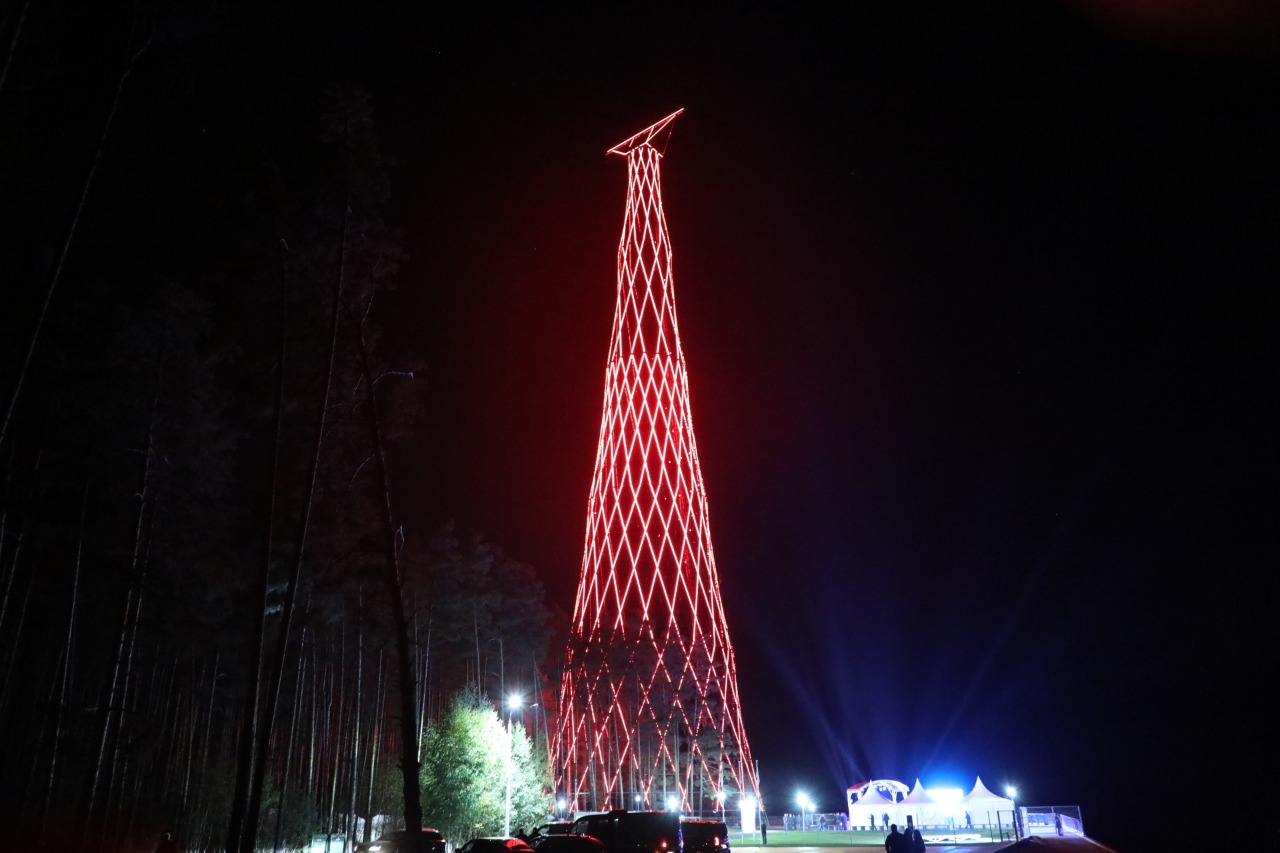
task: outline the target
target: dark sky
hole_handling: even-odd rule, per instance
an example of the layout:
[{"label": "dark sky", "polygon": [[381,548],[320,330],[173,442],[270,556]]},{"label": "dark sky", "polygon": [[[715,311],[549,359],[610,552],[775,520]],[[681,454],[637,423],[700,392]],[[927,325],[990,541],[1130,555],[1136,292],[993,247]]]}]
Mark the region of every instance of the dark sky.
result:
[{"label": "dark sky", "polygon": [[1001,4],[974,13],[860,6],[842,16],[733,10],[436,21],[406,38],[383,108],[403,170],[403,210],[413,257],[401,296],[406,327],[431,356],[436,418],[426,452],[405,473],[427,513],[452,513],[538,565],[567,609],[576,583],[610,327],[626,168],[604,149],[683,106],[663,167],[681,323],[718,563],[738,656],[746,721],[772,811],[791,810],[797,787],[836,810],[846,785],[875,776],[953,786],[1016,784],[1029,803],[1082,805],[1089,830],[1116,844],[1177,833],[1167,825],[1188,797],[1206,791],[1267,791],[1273,804],[1276,706],[1266,685],[1277,675],[1271,584],[1276,562],[1275,274],[1278,128],[1275,43],[1204,39],[1212,19],[1172,33],[1084,10]]},{"label": "dark sky", "polygon": [[276,102],[305,113],[287,87],[304,78],[358,83],[372,92],[383,148],[395,158],[390,219],[405,231],[409,259],[388,309],[392,347],[429,361],[429,409],[418,452],[400,462],[398,495],[409,521],[427,525],[452,517],[536,566],[566,612],[573,604],[600,413],[627,171],[606,148],[682,106],[662,168],[681,326],[716,553],[737,654],[745,720],[772,813],[790,810],[797,788],[836,811],[848,784],[875,777],[967,788],[978,774],[994,790],[1015,783],[1028,804],[1081,804],[1088,832],[1125,850],[1172,837],[1188,800],[1202,816],[1227,810],[1199,798],[1241,793],[1276,818],[1276,698],[1276,299],[1280,138],[1277,16],[1263,5],[1184,3],[1156,15],[1145,2],[1071,5],[1000,3],[940,12],[910,3],[849,4],[842,13],[742,4],[693,11],[629,4],[568,11],[425,11],[426,4],[288,6],[245,15],[225,10],[193,61],[235,64],[252,54]]}]

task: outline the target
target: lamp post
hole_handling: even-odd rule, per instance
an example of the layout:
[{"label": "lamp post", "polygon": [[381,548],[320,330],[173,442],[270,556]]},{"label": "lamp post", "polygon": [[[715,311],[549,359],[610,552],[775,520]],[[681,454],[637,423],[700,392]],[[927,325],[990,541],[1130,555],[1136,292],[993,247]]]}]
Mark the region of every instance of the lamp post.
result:
[{"label": "lamp post", "polygon": [[1017,792],[1015,786],[1006,786],[1006,793],[1013,804],[1013,820],[1015,836],[1015,840],[1020,840],[1021,837],[1019,816],[1016,804],[1016,796]]},{"label": "lamp post", "polygon": [[522,707],[523,703],[522,697],[513,693],[508,699],[507,704],[509,711],[507,721],[507,743],[508,747],[506,759],[506,786],[504,836],[511,837],[512,780],[513,772],[513,747],[512,716],[514,712]]}]

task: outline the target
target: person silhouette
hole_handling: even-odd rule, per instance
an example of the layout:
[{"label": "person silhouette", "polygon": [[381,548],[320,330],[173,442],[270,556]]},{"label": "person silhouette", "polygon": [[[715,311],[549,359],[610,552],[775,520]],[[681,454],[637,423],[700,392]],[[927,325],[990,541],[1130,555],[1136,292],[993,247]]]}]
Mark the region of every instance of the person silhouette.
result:
[{"label": "person silhouette", "polygon": [[908,816],[906,828],[904,832],[903,847],[905,853],[924,853],[925,849],[923,838],[918,828],[914,826],[912,817]]},{"label": "person silhouette", "polygon": [[890,826],[890,833],[886,836],[885,847],[887,853],[910,853],[910,849],[903,834],[899,832],[898,828],[895,823]]}]

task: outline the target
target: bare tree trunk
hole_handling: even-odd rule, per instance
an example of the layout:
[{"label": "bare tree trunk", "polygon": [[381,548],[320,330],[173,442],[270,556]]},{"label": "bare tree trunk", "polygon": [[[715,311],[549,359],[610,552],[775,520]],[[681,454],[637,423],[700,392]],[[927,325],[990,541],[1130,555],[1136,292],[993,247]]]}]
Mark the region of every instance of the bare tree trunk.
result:
[{"label": "bare tree trunk", "polygon": [[[307,634],[305,627],[301,633],[301,644],[298,651],[298,669],[296,677],[292,712],[280,790],[273,850],[279,850],[281,846],[282,830],[290,779],[289,767],[293,757],[298,732],[301,727],[303,685],[306,672],[306,658]],[[309,611],[309,598],[303,612]]]},{"label": "bare tree trunk", "polygon": [[[10,570],[6,576],[3,592],[0,596],[0,641],[4,638],[3,629],[6,623],[9,602],[12,596],[12,589],[18,571],[25,529],[20,529],[16,537],[16,543],[10,563]],[[0,660],[3,665],[3,681],[0,685],[0,721],[4,718],[12,675],[15,668],[12,664],[16,659],[21,633],[22,621],[21,619],[12,639]]]},{"label": "bare tree trunk", "polygon": [[82,563],[85,518],[87,507],[88,487],[86,486],[82,506],[81,522],[72,582],[71,597],[63,653],[64,662],[58,699],[54,709],[52,750],[48,772],[48,779],[37,825],[42,839],[46,836],[48,815],[57,776],[62,721],[66,706],[70,683],[74,646],[74,632],[79,580]]},{"label": "bare tree trunk", "polygon": [[329,747],[329,771],[330,789],[328,795],[329,812],[326,833],[333,835],[337,827],[336,810],[342,751],[342,733],[344,729],[345,704],[345,692],[342,688],[345,684],[345,633],[346,623],[344,618],[341,623],[339,659],[339,669],[330,682],[331,721]]},{"label": "bare tree trunk", "polygon": [[[0,638],[4,638],[3,631],[13,584],[18,570],[19,562],[26,526],[25,514],[16,536],[15,548],[8,562],[8,569],[5,573],[3,557],[5,541],[4,530],[0,528],[0,572],[4,572],[3,591],[0,594]],[[31,506],[38,474],[43,460],[43,450],[36,454],[32,472],[32,482],[27,494],[26,505]],[[13,467],[12,458],[6,472],[5,499],[9,499],[9,490]],[[4,666],[6,686],[7,685],[12,667]],[[8,515],[7,510],[2,519],[6,528],[8,523]]]},{"label": "bare tree trunk", "polygon": [[365,844],[370,842],[375,811],[374,804],[374,793],[377,768],[377,761],[380,751],[381,716],[385,703],[386,682],[384,664],[384,651],[379,649],[378,668],[374,701],[375,713],[372,721],[369,754],[369,782],[367,790],[366,811],[369,817],[365,824],[362,840]]},{"label": "bare tree trunk", "polygon": [[248,692],[243,713],[240,750],[229,822],[227,846],[228,853],[252,853],[255,844],[261,793],[255,803],[252,793],[260,739],[264,765],[270,735],[260,731],[260,702],[263,649],[267,627],[271,561],[273,548],[279,475],[280,440],[283,427],[285,358],[286,351],[284,282],[282,273],[280,299],[279,332],[280,337],[277,364],[277,382],[274,417],[275,422],[271,450],[272,464],[264,548],[260,578],[257,619],[247,669]]},{"label": "bare tree trunk", "polygon": [[[140,560],[141,574],[138,583],[138,594],[133,616],[128,625],[127,649],[122,677],[123,690],[119,702],[121,710],[117,722],[117,729],[108,770],[108,794],[116,792],[118,808],[123,809],[126,776],[127,758],[123,753],[123,748],[126,743],[125,731],[134,725],[137,715],[130,706],[136,702],[136,684],[141,678],[135,675],[134,669],[137,647],[137,635],[149,562],[150,537],[144,537],[144,552]],[[106,813],[110,812],[110,799],[108,795]]]},{"label": "bare tree trunk", "polygon": [[10,43],[3,68],[0,72],[0,96],[2,96],[14,55],[22,33],[30,4],[30,0],[24,0],[23,5],[18,17]]},{"label": "bare tree trunk", "polygon": [[[83,845],[87,847],[96,809],[104,780],[103,768],[114,738],[118,737],[132,659],[133,643],[144,594],[147,572],[148,528],[150,517],[153,455],[160,396],[163,385],[163,369],[172,308],[172,296],[167,312],[154,384],[145,442],[128,589],[110,676],[104,688],[98,736],[97,757],[88,784],[81,820],[80,833]],[[111,776],[109,767],[105,781],[110,782]]]},{"label": "bare tree trunk", "polygon": [[312,665],[310,669],[311,688],[306,694],[311,698],[310,723],[310,730],[308,734],[306,770],[305,777],[307,794],[312,793],[315,789],[315,775],[317,771],[317,765],[316,744],[320,722],[320,718],[318,706],[319,698],[319,665],[313,647],[312,654]]},{"label": "bare tree trunk", "polygon": [[185,829],[191,788],[192,768],[195,762],[195,749],[199,720],[199,712],[197,707],[196,694],[199,683],[199,671],[194,660],[192,666],[192,679],[190,685],[189,710],[186,723],[185,748],[182,753],[182,759],[180,767],[181,781],[177,812],[180,824]]},{"label": "bare tree trunk", "polygon": [[377,399],[376,380],[369,365],[370,347],[362,323],[357,327],[359,360],[365,397],[364,407],[374,451],[375,481],[378,485],[384,556],[384,576],[392,611],[400,697],[401,751],[402,790],[405,826],[410,838],[420,843],[422,823],[419,776],[416,672],[413,660],[404,600],[403,578],[399,558],[399,533],[393,520],[383,437],[384,432]]},{"label": "bare tree trunk", "polygon": [[[345,251],[350,203],[344,209],[340,237],[339,254],[331,314],[329,355],[323,390],[315,417],[315,426],[310,457],[310,468],[303,497],[290,572],[285,591],[276,640],[276,653],[266,692],[267,705],[263,718],[263,737],[254,765],[246,822],[253,823],[254,832],[260,811],[268,745],[274,728],[297,593],[308,537],[329,406],[332,389],[345,261]],[[246,824],[246,837],[250,828]]]},{"label": "bare tree trunk", "polygon": [[[34,355],[50,304],[60,278],[104,150],[127,82],[131,75],[137,61],[150,44],[150,38],[129,57],[119,78],[108,114],[104,122],[90,167],[83,184],[68,232],[63,242],[53,274],[48,284],[26,352],[0,426],[0,446],[3,446],[29,368]],[[139,22],[135,10],[135,18],[130,28],[129,47],[133,44]]]},{"label": "bare tree trunk", "polygon": [[363,589],[359,588],[357,599],[357,652],[353,701],[354,711],[351,744],[351,777],[348,804],[349,818],[347,832],[348,845],[351,850],[355,848],[356,811],[360,772],[360,751],[363,693],[363,656],[364,652],[363,635]]},{"label": "bare tree trunk", "polygon": [[[433,623],[430,614],[428,618],[427,635],[424,643],[420,638],[418,632],[418,610],[415,597],[414,622],[414,637],[415,643],[421,651],[421,695],[418,708],[418,732],[425,731],[425,718],[427,713],[428,699],[430,692],[430,659],[432,628]],[[421,749],[422,743],[420,738],[419,742],[418,757],[420,762],[422,753]]]}]

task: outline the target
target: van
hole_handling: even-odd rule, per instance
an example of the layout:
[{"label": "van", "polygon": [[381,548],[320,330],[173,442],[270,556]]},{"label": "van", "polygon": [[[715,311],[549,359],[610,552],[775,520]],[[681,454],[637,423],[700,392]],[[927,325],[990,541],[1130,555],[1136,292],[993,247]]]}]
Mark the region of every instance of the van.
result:
[{"label": "van", "polygon": [[615,810],[611,812],[583,815],[574,822],[572,833],[593,836],[603,843],[609,853],[683,853],[680,819],[677,813],[664,811],[638,811]]},{"label": "van", "polygon": [[722,821],[693,819],[682,819],[681,824],[683,853],[730,853],[729,835],[726,823]]}]

